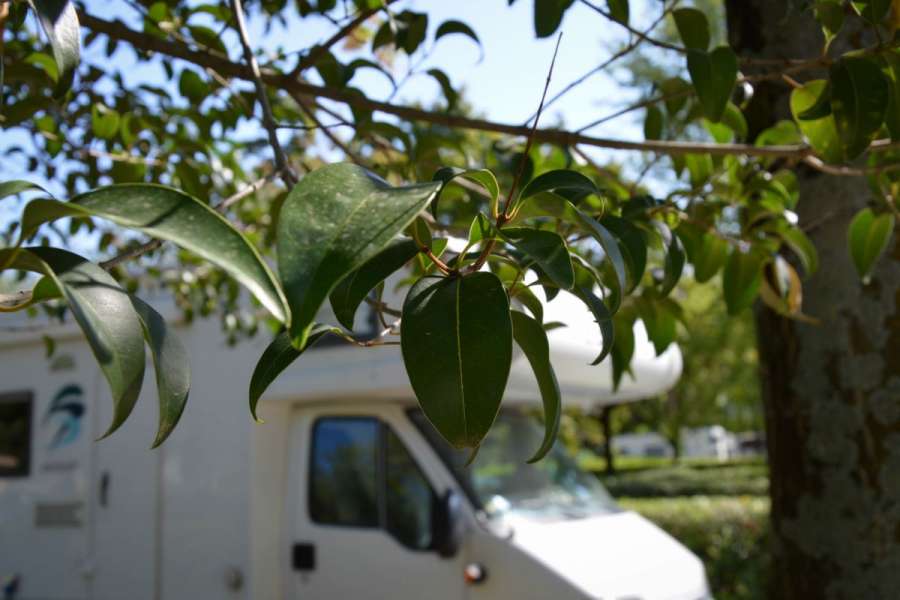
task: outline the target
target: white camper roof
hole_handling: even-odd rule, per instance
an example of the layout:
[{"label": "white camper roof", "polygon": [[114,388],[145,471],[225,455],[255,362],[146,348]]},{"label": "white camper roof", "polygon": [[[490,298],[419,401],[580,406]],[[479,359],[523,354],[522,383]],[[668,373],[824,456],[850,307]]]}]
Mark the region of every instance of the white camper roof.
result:
[{"label": "white camper roof", "polygon": [[[545,321],[561,321],[568,326],[549,331],[551,358],[561,389],[565,406],[577,406],[587,409],[643,399],[665,392],[676,383],[681,373],[682,361],[680,350],[673,344],[658,358],[642,324],[639,320],[635,326],[635,350],[631,368],[634,376],[625,374],[618,390],[613,391],[611,359],[607,358],[598,366],[589,365],[599,353],[602,343],[600,332],[591,314],[579,299],[562,291],[551,303],[545,303]],[[329,399],[413,399],[414,395],[408,381],[398,346],[383,346],[363,349],[342,345],[310,350],[276,379],[263,400],[288,401],[313,401]],[[516,349],[504,402],[515,404],[540,404],[540,394],[529,364],[525,356]]]}]

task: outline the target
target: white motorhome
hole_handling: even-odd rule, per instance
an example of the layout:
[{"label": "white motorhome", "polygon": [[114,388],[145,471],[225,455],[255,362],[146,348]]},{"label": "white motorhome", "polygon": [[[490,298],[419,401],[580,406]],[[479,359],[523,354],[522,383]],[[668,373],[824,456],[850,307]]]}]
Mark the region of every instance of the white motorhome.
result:
[{"label": "white motorhome", "polygon": [[[19,600],[315,599],[375,598],[406,599],[602,598],[608,600],[701,600],[710,596],[702,563],[675,540],[637,514],[620,509],[593,476],[580,471],[559,445],[536,466],[524,462],[539,444],[542,430],[528,412],[541,404],[526,358],[516,357],[501,414],[472,466],[463,467],[466,455],[450,450],[418,411],[396,346],[362,349],[325,342],[302,357],[275,382],[259,406],[264,425],[251,422],[246,396],[251,371],[267,339],[226,347],[217,322],[199,322],[179,331],[191,357],[194,382],[185,415],[163,447],[150,451],[157,413],[152,370],[134,415],[110,438],[94,443],[112,418],[109,391],[90,351],[73,326],[2,334],[0,351],[0,597]],[[657,358],[640,325],[636,328],[635,376],[612,394],[609,364],[588,367],[601,342],[596,326],[581,304],[563,294],[547,307],[546,320],[564,320],[570,326],[550,332],[553,361],[567,405],[593,406],[645,397],[671,386],[680,374],[681,358],[675,347]],[[50,334],[58,347],[48,361],[41,337]]]}]

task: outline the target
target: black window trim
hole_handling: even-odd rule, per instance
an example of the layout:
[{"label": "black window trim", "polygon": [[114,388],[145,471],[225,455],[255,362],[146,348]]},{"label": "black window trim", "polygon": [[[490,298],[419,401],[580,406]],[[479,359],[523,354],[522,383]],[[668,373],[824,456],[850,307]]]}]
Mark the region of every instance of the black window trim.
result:
[{"label": "black window trim", "polygon": [[13,403],[24,403],[26,407],[27,425],[27,445],[24,466],[18,469],[5,469],[0,466],[0,479],[28,478],[31,474],[34,450],[34,415],[35,409],[34,394],[33,390],[20,390],[0,392],[0,404]]},{"label": "black window trim", "polygon": [[[402,438],[390,424],[383,419],[369,414],[327,415],[316,416],[310,429],[307,463],[306,485],[307,489],[306,513],[311,523],[321,527],[335,527],[344,529],[381,530],[403,547],[413,552],[431,552],[435,551],[433,539],[428,547],[422,548],[409,545],[394,534],[387,526],[387,479],[385,471],[388,439],[387,432],[391,431],[401,443],[404,450],[410,458],[417,471],[430,490],[432,499],[432,520],[434,519],[435,509],[440,501],[440,497],[416,458]],[[316,519],[312,512],[314,453],[317,427],[324,421],[374,421],[378,428],[376,447],[376,484],[378,524],[374,526],[324,522]]]}]

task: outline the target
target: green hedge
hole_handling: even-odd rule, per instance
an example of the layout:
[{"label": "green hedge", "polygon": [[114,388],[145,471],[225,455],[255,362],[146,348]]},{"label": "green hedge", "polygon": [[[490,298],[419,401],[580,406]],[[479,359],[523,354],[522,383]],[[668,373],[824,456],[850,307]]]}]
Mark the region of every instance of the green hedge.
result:
[{"label": "green hedge", "polygon": [[766,496],[768,492],[768,471],[764,464],[757,462],[742,462],[738,463],[713,464],[709,463],[692,464],[688,463],[660,468],[633,469],[610,476],[598,474],[606,488],[616,497],[638,497],[642,498],[665,497],[676,497],[700,495],[718,496],[723,495],[743,495]]},{"label": "green hedge", "polygon": [[767,597],[766,590],[769,572],[768,523],[769,501],[763,497],[694,496],[685,498],[620,498],[619,503],[624,508],[638,512],[661,527],[688,547],[704,561],[711,588],[716,600],[762,600]]}]

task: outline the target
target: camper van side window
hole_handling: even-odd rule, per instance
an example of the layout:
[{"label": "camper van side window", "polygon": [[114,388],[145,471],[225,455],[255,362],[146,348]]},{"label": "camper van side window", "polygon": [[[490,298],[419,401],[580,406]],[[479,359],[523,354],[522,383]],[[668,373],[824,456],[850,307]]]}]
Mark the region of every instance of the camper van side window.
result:
[{"label": "camper van side window", "polygon": [[323,524],[364,527],[379,527],[377,472],[378,468],[379,421],[371,418],[325,418],[317,421],[314,427],[310,471],[310,515],[313,521]]},{"label": "camper van side window", "polygon": [[436,496],[418,466],[397,435],[385,424],[386,439],[385,444],[385,470],[386,529],[402,544],[415,550],[426,550],[432,547],[432,509],[436,501]]},{"label": "camper van side window", "polygon": [[0,477],[24,477],[30,473],[31,443],[32,397],[31,393],[0,394]]}]

